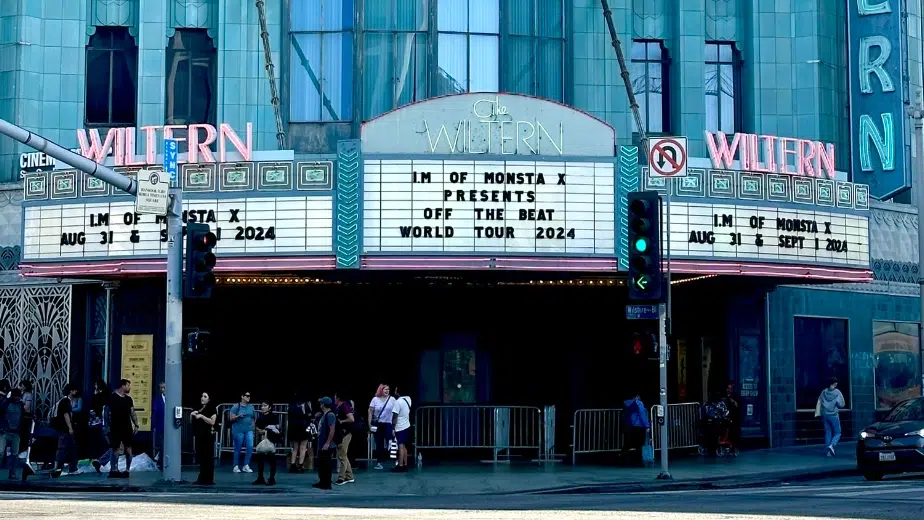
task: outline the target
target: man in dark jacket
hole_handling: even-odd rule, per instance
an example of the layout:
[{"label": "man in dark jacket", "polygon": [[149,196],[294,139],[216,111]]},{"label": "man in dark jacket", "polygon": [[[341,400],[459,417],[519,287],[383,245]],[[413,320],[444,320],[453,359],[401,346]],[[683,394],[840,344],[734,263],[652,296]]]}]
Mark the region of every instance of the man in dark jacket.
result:
[{"label": "man in dark jacket", "polygon": [[11,397],[0,404],[0,461],[1,463],[6,453],[7,446],[11,447],[11,461],[7,462],[9,466],[9,478],[13,480],[17,479],[17,469],[20,465],[20,460],[18,456],[20,445],[20,430],[24,409],[22,401],[22,391],[18,388],[12,390]]}]

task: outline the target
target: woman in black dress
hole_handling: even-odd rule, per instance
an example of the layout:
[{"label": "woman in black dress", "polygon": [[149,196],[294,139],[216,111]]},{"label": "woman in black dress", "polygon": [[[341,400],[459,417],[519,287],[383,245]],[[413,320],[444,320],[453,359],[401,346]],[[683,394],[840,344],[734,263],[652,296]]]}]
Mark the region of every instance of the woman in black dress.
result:
[{"label": "woman in black dress", "polygon": [[[292,451],[289,466],[289,473],[301,473],[305,471],[304,465],[306,454],[312,454],[309,448],[310,434],[308,430],[311,420],[312,409],[310,404],[301,399],[297,394],[288,407],[287,437],[291,445]],[[313,457],[309,457],[308,471],[313,470]]]},{"label": "woman in black dress", "polygon": [[195,442],[196,458],[201,470],[195,484],[206,485],[214,485],[214,427],[217,421],[217,409],[210,401],[210,397],[207,392],[203,392],[200,401],[200,408],[191,412],[191,419]]}]

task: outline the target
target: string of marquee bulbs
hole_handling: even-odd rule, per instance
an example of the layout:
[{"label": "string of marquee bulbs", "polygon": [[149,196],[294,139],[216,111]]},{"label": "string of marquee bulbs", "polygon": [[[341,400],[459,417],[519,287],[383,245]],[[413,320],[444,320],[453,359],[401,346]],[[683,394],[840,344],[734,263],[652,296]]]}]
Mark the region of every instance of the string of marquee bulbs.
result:
[{"label": "string of marquee bulbs", "polygon": [[[599,287],[617,287],[626,285],[625,280],[612,278],[588,278],[564,280],[543,278],[519,281],[476,281],[446,278],[430,280],[432,285],[451,285],[464,284],[468,286],[576,286]],[[314,277],[288,276],[221,276],[216,279],[217,285],[242,286],[257,286],[334,285],[371,285],[377,282],[369,281],[352,281],[330,280]],[[672,280],[670,284],[675,285],[714,278],[720,275],[712,274],[683,279]],[[416,280],[412,282],[393,281],[376,283],[388,285],[404,285],[421,282]]]}]

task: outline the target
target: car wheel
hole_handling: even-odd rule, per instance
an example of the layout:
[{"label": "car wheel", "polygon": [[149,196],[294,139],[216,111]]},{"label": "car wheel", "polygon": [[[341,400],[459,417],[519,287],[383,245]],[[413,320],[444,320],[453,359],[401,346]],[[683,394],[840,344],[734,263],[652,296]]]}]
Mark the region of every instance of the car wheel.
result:
[{"label": "car wheel", "polygon": [[884,478],[882,473],[872,472],[867,472],[862,476],[868,481],[880,481]]},{"label": "car wheel", "polygon": [[707,449],[703,446],[699,446],[697,449],[699,455],[704,456],[707,454]]},{"label": "car wheel", "polygon": [[716,449],[716,456],[720,458],[721,458],[725,457],[728,453],[728,449],[725,447],[720,447]]}]

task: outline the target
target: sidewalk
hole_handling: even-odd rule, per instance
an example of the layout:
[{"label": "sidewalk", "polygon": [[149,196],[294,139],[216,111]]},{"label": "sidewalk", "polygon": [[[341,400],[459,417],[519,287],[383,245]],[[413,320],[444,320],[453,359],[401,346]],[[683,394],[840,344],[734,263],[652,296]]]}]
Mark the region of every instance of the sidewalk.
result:
[{"label": "sidewalk", "polygon": [[[659,468],[631,468],[570,465],[566,463],[540,465],[530,464],[482,464],[454,465],[431,463],[405,474],[371,470],[356,471],[356,483],[334,488],[333,493],[359,496],[370,495],[395,495],[418,496],[538,493],[576,493],[615,492],[724,486],[732,487],[820,477],[850,473],[856,469],[853,443],[843,443],[836,458],[824,458],[819,447],[802,447],[744,452],[738,458],[706,459],[699,457],[678,458],[671,465],[672,481],[658,481]],[[255,475],[231,473],[229,464],[216,469],[216,486],[202,487],[189,484],[171,485],[160,481],[161,474],[153,472],[135,473],[127,480],[108,480],[105,475],[85,474],[52,479],[44,475],[30,478],[28,483],[0,481],[0,491],[119,492],[191,492],[322,493],[310,487],[317,475],[279,473],[276,487],[252,486]],[[191,483],[198,473],[190,468],[183,471],[183,479]]]}]

